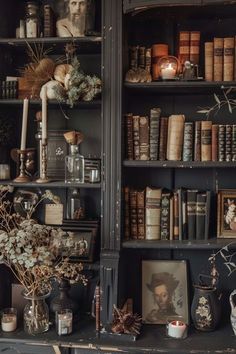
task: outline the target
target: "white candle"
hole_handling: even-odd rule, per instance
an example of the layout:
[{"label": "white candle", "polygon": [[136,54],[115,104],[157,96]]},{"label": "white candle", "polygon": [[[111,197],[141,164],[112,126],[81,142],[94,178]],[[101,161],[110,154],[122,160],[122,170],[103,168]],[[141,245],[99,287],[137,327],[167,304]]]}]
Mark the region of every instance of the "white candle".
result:
[{"label": "white candle", "polygon": [[26,145],[27,127],[28,115],[29,101],[26,97],[23,102],[23,109],[22,126],[21,139],[21,143],[20,150],[24,150],[23,151],[26,149]]},{"label": "white candle", "polygon": [[184,338],[186,335],[186,324],[184,322],[180,321],[173,321],[168,324],[168,336],[175,338]]},{"label": "white candle", "polygon": [[62,310],[61,313],[57,313],[57,331],[58,335],[66,335],[72,333],[72,323],[73,315],[71,310]]},{"label": "white candle", "polygon": [[47,138],[47,87],[44,85],[42,88],[42,142],[45,143]]},{"label": "white candle", "polygon": [[168,66],[164,68],[161,69],[161,73],[162,79],[173,79],[175,77],[176,71],[171,65],[172,64],[168,64]]},{"label": "white candle", "polygon": [[10,332],[14,331],[17,327],[17,318],[16,314],[3,314],[2,317],[1,323],[2,331],[6,332]]}]

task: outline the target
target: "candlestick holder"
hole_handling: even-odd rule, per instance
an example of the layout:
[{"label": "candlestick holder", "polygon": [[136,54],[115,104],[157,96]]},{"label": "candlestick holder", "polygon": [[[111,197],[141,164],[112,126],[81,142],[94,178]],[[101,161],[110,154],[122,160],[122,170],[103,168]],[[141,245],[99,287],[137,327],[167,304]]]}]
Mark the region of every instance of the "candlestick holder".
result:
[{"label": "candlestick holder", "polygon": [[50,182],[50,180],[47,176],[47,140],[45,139],[46,140],[42,140],[40,148],[41,148],[42,164],[42,168],[40,170],[40,176],[36,181],[36,183],[43,184],[41,183],[46,183]]},{"label": "candlestick holder", "polygon": [[20,171],[19,175],[15,180],[14,178],[14,182],[21,183],[26,183],[30,181],[30,177],[26,175],[26,168],[25,164],[26,150],[17,150],[17,152],[20,156]]}]

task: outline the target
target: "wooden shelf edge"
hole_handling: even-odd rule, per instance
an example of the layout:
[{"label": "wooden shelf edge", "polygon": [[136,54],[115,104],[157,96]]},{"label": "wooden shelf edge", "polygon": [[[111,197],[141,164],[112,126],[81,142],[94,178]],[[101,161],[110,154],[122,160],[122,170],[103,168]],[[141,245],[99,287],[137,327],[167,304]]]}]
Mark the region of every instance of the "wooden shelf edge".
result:
[{"label": "wooden shelf edge", "polygon": [[46,183],[36,183],[35,181],[31,182],[23,183],[18,183],[11,180],[0,180],[0,185],[8,185],[16,187],[24,187],[33,188],[37,187],[39,188],[41,187],[46,188],[44,187],[51,188],[81,188],[86,189],[84,188],[90,189],[88,188],[95,189],[100,189],[101,187],[101,183],[66,183],[63,181],[53,181]]},{"label": "wooden shelf edge", "polygon": [[140,167],[145,168],[153,168],[157,167],[162,168],[213,168],[229,168],[236,167],[236,161],[188,161],[190,162],[184,161],[153,161],[147,160],[149,161],[128,160],[124,160],[122,164],[126,167],[132,167],[136,168]]},{"label": "wooden shelf edge", "polygon": [[154,81],[147,83],[132,83],[124,82],[124,87],[130,89],[141,89],[155,89],[182,88],[194,89],[199,88],[215,89],[216,88],[227,88],[231,86],[236,86],[236,81],[224,82],[226,81],[213,82],[209,82],[202,80],[198,80],[200,81]]},{"label": "wooden shelf edge", "polygon": [[94,43],[101,43],[102,41],[102,37],[100,36],[87,36],[83,37],[50,37],[30,38],[0,38],[0,46],[1,44],[10,45],[26,45],[26,43],[32,44],[36,43],[42,43],[55,44],[71,42],[78,43],[89,43],[87,44]]},{"label": "wooden shelf edge", "polygon": [[[91,108],[96,108],[101,106],[101,100],[99,99],[90,101],[78,101],[78,102],[74,104],[73,108],[86,108],[84,109]],[[23,99],[0,99],[0,106],[3,105],[4,105],[11,106],[9,105],[16,106],[23,105]],[[69,109],[71,108],[69,104],[65,103],[61,103],[55,100],[49,100],[48,103],[49,107],[52,106],[61,106],[65,107]],[[41,105],[41,100],[32,100],[34,99],[30,100],[30,104],[35,105]]]}]

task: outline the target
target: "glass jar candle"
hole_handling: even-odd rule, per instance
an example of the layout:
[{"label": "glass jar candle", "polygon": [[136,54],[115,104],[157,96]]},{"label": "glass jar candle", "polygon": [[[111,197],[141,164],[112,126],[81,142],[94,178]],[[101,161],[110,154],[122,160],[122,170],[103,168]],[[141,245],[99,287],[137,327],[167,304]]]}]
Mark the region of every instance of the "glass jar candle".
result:
[{"label": "glass jar candle", "polygon": [[17,326],[17,310],[14,308],[5,308],[7,309],[3,309],[1,315],[1,327],[3,332],[11,332],[16,330]]},{"label": "glass jar candle", "polygon": [[39,37],[40,31],[40,23],[39,12],[39,8],[36,2],[28,2],[26,5],[26,17],[25,21],[26,27],[26,37],[29,38],[34,38]]},{"label": "glass jar candle", "polygon": [[60,335],[67,335],[71,333],[72,333],[72,329],[73,313],[71,309],[63,309],[56,312],[56,322],[57,334]]}]

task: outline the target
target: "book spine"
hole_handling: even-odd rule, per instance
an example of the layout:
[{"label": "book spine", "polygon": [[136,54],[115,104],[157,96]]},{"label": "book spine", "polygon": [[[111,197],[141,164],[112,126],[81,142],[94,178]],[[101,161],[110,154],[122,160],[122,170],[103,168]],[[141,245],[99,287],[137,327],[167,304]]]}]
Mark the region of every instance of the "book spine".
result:
[{"label": "book spine", "polygon": [[224,46],[223,73],[223,80],[226,81],[233,81],[234,75],[234,37],[230,37],[228,38],[224,38]]},{"label": "book spine", "polygon": [[193,143],[193,123],[191,122],[186,122],[184,125],[184,133],[183,152],[183,161],[192,161]]},{"label": "book spine", "polygon": [[158,159],[158,155],[159,137],[159,131],[160,119],[161,109],[159,108],[152,108],[150,112],[150,160],[156,160]]},{"label": "book spine", "polygon": [[170,199],[170,240],[173,240],[173,235],[174,219],[174,199],[173,194]]},{"label": "book spine", "polygon": [[140,160],[149,160],[150,156],[149,147],[149,118],[144,116],[139,118],[139,138],[140,146],[139,144],[140,150]]},{"label": "book spine", "polygon": [[225,140],[226,136],[225,125],[221,125],[220,123],[219,127],[218,140],[218,157],[219,161],[225,161]]},{"label": "book spine", "polygon": [[190,60],[193,64],[198,65],[199,63],[200,44],[200,31],[191,31],[190,34]]},{"label": "book spine", "polygon": [[235,39],[234,54],[234,81],[236,81],[236,36],[233,38]]},{"label": "book spine", "polygon": [[161,212],[160,208],[161,202],[161,189],[153,189],[147,186],[146,191],[146,239],[149,240],[156,240],[160,239],[160,218]]},{"label": "book spine", "polygon": [[145,68],[145,58],[146,48],[144,46],[140,46],[138,50],[138,66],[143,69]]},{"label": "book spine", "polygon": [[223,48],[224,42],[223,38],[214,38],[214,68],[213,73],[214,77],[214,81],[222,81],[223,79]]},{"label": "book spine", "polygon": [[132,160],[134,159],[133,148],[133,114],[131,113],[129,113],[125,115],[126,133],[126,156],[128,160]]},{"label": "book spine", "polygon": [[205,239],[205,228],[206,210],[206,193],[197,193],[196,208],[196,239],[199,240]]},{"label": "book spine", "polygon": [[43,9],[44,13],[44,37],[53,37],[54,35],[54,16],[53,11],[50,5],[44,5]]},{"label": "book spine", "polygon": [[162,161],[166,160],[167,144],[168,126],[168,118],[166,117],[161,117],[160,120],[160,131],[159,148],[159,160]]},{"label": "book spine", "polygon": [[139,160],[140,158],[140,141],[139,124],[140,117],[138,116],[133,116],[133,150],[134,148],[133,155],[135,160]]},{"label": "book spine", "polygon": [[182,157],[183,140],[185,115],[172,115],[169,117],[168,128],[167,149],[167,160],[178,161],[180,161]]},{"label": "book spine", "polygon": [[175,192],[173,194],[173,210],[173,240],[179,240],[179,199],[178,194],[179,193]]},{"label": "book spine", "polygon": [[130,237],[130,204],[129,199],[130,201],[129,191],[129,187],[125,187],[124,190],[124,194],[125,210],[124,209],[125,215],[125,240],[128,240]]},{"label": "book spine", "polygon": [[232,161],[236,161],[236,125],[234,124],[232,128]]},{"label": "book spine", "polygon": [[213,124],[212,127],[212,161],[218,161],[218,139],[219,125],[217,124]]},{"label": "book spine", "polygon": [[227,162],[232,161],[232,125],[227,124],[225,129],[226,133],[225,142],[225,158]]},{"label": "book spine", "polygon": [[179,34],[179,51],[178,58],[182,67],[184,66],[185,61],[190,60],[190,32],[188,31],[180,31]]},{"label": "book spine", "polygon": [[161,217],[160,226],[161,224],[160,230],[161,236],[161,240],[169,240],[170,238],[170,201],[171,193],[167,191],[165,192],[163,192],[161,198]]},{"label": "book spine", "polygon": [[145,190],[141,190],[143,191],[137,191],[137,223],[138,239],[145,239]]},{"label": "book spine", "polygon": [[137,239],[138,237],[138,230],[137,211],[137,191],[132,189],[131,191],[130,189],[130,234],[132,239]]},{"label": "book spine", "polygon": [[188,238],[187,219],[187,191],[183,189],[182,190],[182,238],[183,240],[187,240]]},{"label": "book spine", "polygon": [[189,240],[193,240],[196,239],[196,210],[197,192],[199,191],[195,190],[187,190],[187,216],[188,234],[188,238]]},{"label": "book spine", "polygon": [[213,42],[206,42],[205,45],[205,80],[208,81],[213,81],[213,74],[214,60],[213,62],[214,57],[213,52],[214,54],[214,46]]},{"label": "book spine", "polygon": [[149,73],[151,73],[151,48],[146,48],[145,53],[145,70]]},{"label": "book spine", "polygon": [[194,161],[200,161],[201,159],[201,121],[195,121],[194,141]]},{"label": "book spine", "polygon": [[201,161],[211,161],[212,159],[211,153],[212,149],[211,141],[212,131],[212,122],[210,121],[202,121],[201,124]]},{"label": "book spine", "polygon": [[138,67],[138,48],[140,47],[136,46],[131,46],[129,49],[130,65],[130,69],[137,69]]},{"label": "book spine", "polygon": [[205,233],[204,231],[205,236],[205,240],[208,240],[209,238],[209,232],[210,218],[211,202],[211,191],[206,191],[206,206],[205,223]]},{"label": "book spine", "polygon": [[159,78],[160,74],[160,70],[158,64],[159,59],[164,56],[168,56],[168,45],[166,44],[156,44],[152,45],[152,78],[153,80],[157,80]]}]

